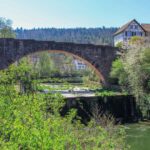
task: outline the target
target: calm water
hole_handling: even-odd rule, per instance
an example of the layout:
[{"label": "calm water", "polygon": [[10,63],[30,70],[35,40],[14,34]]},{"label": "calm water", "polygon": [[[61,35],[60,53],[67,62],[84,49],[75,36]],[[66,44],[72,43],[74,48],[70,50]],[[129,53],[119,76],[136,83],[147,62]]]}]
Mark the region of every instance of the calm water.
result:
[{"label": "calm water", "polygon": [[133,150],[150,150],[150,122],[146,123],[141,123],[135,124],[125,125],[127,134],[127,143],[131,146],[130,149]]}]

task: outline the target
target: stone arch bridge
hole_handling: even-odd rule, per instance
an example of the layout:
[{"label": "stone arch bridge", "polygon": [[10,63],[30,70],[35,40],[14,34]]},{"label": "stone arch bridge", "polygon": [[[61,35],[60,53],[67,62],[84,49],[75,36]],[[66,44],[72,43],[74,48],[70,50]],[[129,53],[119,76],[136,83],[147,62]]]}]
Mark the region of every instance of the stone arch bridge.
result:
[{"label": "stone arch bridge", "polygon": [[70,43],[64,42],[44,41],[29,40],[13,39],[0,39],[0,70],[7,68],[8,66],[21,58],[25,56],[33,53],[45,51],[56,52],[60,52],[73,55],[78,58],[85,62],[87,64],[94,68],[96,72],[99,76],[101,80],[101,81],[104,85],[108,85],[108,79],[113,60],[116,58],[118,49],[114,47],[101,45],[84,44]]}]

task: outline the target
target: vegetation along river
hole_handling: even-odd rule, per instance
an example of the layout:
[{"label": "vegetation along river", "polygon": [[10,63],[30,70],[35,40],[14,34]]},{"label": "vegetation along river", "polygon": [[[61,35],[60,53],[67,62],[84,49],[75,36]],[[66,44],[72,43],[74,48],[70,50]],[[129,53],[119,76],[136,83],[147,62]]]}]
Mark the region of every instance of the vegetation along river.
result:
[{"label": "vegetation along river", "polygon": [[127,138],[126,140],[129,145],[130,145],[130,149],[133,150],[150,150],[150,122],[143,122],[145,123],[141,122],[143,123],[133,124],[125,125],[126,128]]}]

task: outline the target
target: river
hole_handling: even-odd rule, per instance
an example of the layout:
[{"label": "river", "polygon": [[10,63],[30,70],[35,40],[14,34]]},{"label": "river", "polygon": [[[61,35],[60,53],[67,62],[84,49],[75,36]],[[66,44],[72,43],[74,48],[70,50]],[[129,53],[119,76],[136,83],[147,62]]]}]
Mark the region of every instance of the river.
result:
[{"label": "river", "polygon": [[130,144],[130,149],[133,150],[150,150],[150,122],[140,122],[142,123],[134,124],[125,125],[127,136],[127,137],[126,141],[129,146]]}]

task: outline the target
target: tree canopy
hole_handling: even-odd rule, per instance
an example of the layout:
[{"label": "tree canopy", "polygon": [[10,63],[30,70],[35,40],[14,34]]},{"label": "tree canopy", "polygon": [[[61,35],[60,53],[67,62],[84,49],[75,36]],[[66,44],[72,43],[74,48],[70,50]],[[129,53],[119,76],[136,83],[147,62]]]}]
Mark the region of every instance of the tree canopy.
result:
[{"label": "tree canopy", "polygon": [[12,21],[9,19],[4,18],[0,17],[0,38],[15,38],[15,34],[12,28]]}]

